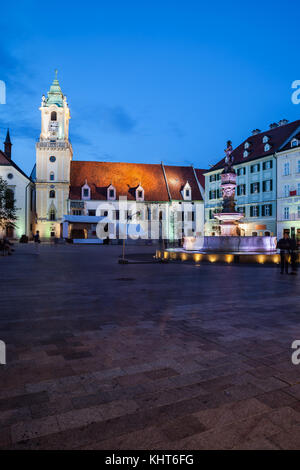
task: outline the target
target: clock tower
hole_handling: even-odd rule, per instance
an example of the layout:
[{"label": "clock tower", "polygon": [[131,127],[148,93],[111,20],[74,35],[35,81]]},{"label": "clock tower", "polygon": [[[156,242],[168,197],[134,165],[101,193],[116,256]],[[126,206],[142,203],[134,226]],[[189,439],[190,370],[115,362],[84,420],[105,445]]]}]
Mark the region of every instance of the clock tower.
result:
[{"label": "clock tower", "polygon": [[36,205],[37,217],[36,230],[39,230],[41,239],[48,239],[54,236],[60,237],[61,233],[61,224],[63,220],[63,216],[68,213],[68,204],[70,177],[70,165],[73,153],[71,144],[69,140],[69,125],[70,113],[66,97],[62,92],[57,77],[57,71],[55,71],[55,77],[46,98],[43,94],[40,110],[41,112],[41,130],[40,137],[36,145]]}]

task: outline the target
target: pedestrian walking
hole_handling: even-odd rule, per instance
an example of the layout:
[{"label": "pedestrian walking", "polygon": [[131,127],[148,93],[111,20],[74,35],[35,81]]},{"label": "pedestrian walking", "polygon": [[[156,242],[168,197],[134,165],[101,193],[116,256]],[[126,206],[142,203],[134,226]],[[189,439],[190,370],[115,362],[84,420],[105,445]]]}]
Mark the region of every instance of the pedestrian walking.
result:
[{"label": "pedestrian walking", "polygon": [[290,249],[291,261],[291,265],[292,269],[290,274],[293,275],[297,275],[297,264],[298,252],[297,241],[295,235],[293,235],[290,240]]},{"label": "pedestrian walking", "polygon": [[39,231],[36,231],[36,234],[34,236],[34,241],[35,245],[36,253],[39,254],[39,250],[40,238]]},{"label": "pedestrian walking", "polygon": [[288,259],[290,251],[290,241],[289,234],[285,231],[284,236],[284,237],[279,240],[277,244],[277,249],[281,250],[280,251],[281,265],[281,274],[285,274],[284,273],[288,274],[288,269],[289,261]]}]

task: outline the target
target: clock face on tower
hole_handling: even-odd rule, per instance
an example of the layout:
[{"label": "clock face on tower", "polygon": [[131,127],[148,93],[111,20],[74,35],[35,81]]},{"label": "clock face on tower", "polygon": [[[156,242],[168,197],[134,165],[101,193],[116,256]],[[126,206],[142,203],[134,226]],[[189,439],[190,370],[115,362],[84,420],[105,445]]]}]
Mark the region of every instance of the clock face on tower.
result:
[{"label": "clock face on tower", "polygon": [[59,125],[60,124],[56,121],[50,121],[49,126],[49,131],[52,133],[57,133]]}]

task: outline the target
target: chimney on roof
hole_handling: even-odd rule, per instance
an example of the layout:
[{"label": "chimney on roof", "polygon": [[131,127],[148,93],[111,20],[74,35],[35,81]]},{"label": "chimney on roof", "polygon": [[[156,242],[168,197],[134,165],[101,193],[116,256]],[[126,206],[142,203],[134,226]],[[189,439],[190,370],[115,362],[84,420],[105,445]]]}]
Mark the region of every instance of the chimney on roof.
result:
[{"label": "chimney on roof", "polygon": [[255,129],[252,131],[252,135],[256,135],[262,132],[261,131],[260,129]]},{"label": "chimney on roof", "polygon": [[8,159],[11,159],[11,152],[12,144],[10,139],[9,128],[7,131],[6,138],[4,144],[4,152]]},{"label": "chimney on roof", "polygon": [[278,124],[276,123],[271,123],[269,127],[271,128],[269,129],[273,129],[278,127]]},{"label": "chimney on roof", "polygon": [[278,124],[280,125],[278,126],[281,126],[286,125],[289,121],[287,119],[283,119],[281,120],[280,120]]}]

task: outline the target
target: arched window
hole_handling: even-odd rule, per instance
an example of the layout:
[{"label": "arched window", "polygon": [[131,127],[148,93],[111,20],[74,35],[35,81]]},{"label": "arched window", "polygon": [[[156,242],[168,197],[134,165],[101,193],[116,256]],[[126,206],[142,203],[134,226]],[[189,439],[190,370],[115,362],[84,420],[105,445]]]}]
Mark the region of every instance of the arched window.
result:
[{"label": "arched window", "polygon": [[57,119],[57,115],[56,111],[52,111],[51,114],[51,121],[56,121]]},{"label": "arched window", "polygon": [[50,190],[49,194],[49,198],[55,198],[55,191],[54,190]]},{"label": "arched window", "polygon": [[56,219],[56,214],[54,209],[51,209],[49,213],[49,218],[51,221],[55,221]]},{"label": "arched window", "polygon": [[50,181],[54,181],[55,178],[54,173],[55,172],[50,172]]}]

